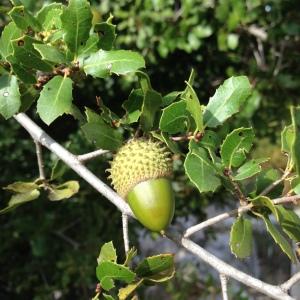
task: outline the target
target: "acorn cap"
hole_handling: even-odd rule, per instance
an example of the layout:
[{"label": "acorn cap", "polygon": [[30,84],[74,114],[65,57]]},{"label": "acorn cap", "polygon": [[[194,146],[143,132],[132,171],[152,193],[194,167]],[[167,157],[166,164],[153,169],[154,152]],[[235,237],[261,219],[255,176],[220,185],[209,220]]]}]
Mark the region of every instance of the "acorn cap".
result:
[{"label": "acorn cap", "polygon": [[170,177],[172,174],[172,165],[170,157],[170,153],[165,146],[164,146],[159,142],[147,139],[133,139],[120,148],[118,152],[114,157],[111,163],[111,168],[107,170],[111,173],[109,177],[112,181],[112,184],[119,195],[125,199],[128,193],[139,183],[151,179]]}]

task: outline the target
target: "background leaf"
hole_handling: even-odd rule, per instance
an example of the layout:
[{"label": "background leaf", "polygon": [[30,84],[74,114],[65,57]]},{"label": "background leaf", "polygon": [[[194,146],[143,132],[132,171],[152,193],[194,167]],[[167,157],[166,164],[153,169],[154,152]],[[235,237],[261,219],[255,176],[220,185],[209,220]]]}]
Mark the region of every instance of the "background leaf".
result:
[{"label": "background leaf", "polygon": [[66,113],[70,110],[72,103],[72,81],[70,78],[57,75],[50,80],[46,85],[44,85],[43,89],[40,94],[37,105],[37,111],[44,122],[48,125],[52,123],[56,118]]},{"label": "background leaf", "polygon": [[227,119],[234,114],[237,113],[250,94],[251,92],[251,86],[249,81],[246,76],[238,76],[236,77],[232,77],[224,81],[224,82],[216,91],[213,97],[209,98],[209,102],[204,112],[203,116],[205,127],[216,127],[220,125]]}]

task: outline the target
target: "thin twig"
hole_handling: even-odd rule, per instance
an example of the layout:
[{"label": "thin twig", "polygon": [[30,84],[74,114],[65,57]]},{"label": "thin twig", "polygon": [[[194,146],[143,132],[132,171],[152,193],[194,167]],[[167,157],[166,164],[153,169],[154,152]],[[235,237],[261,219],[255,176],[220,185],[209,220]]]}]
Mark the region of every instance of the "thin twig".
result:
[{"label": "thin twig", "polygon": [[282,176],[282,177],[275,181],[264,189],[260,194],[260,196],[264,196],[268,194],[271,191],[278,185],[286,179],[290,174],[290,170],[287,170]]},{"label": "thin twig", "polygon": [[227,276],[223,275],[225,274],[220,273],[219,276],[220,279],[222,292],[223,300],[228,300],[228,290],[227,288],[228,280]]},{"label": "thin twig", "polygon": [[46,176],[45,178],[44,164],[42,154],[42,149],[41,145],[38,141],[34,139],[34,141],[36,148],[36,152],[38,165],[39,173],[39,179],[44,180],[45,180]]},{"label": "thin twig", "polygon": [[[249,205],[239,207],[239,208],[233,210],[216,216],[202,222],[196,225],[189,227],[185,232],[183,236],[186,238],[197,232],[202,230],[208,227],[234,216],[240,215],[248,211],[253,207],[252,203],[247,204]],[[300,195],[293,195],[295,196],[290,196],[273,199],[272,202],[276,205],[291,203],[297,205],[300,200]]]},{"label": "thin twig", "polygon": [[107,150],[100,149],[96,150],[92,152],[81,155],[78,155],[77,158],[80,162],[84,162],[90,160],[107,153],[110,151],[108,150]]},{"label": "thin twig", "polygon": [[107,185],[96,176],[89,170],[78,160],[76,156],[71,153],[54,140],[43,130],[30,119],[25,113],[20,113],[14,116],[14,117],[18,122],[21,125],[29,132],[32,137],[55,154],[64,162],[77,173],[80,177],[84,179],[101,194],[107,199],[115,205],[120,211],[125,213],[130,216],[134,216],[131,210],[126,202],[115,192]]},{"label": "thin twig", "polygon": [[300,282],[300,272],[298,272],[295,274],[288,280],[279,286],[283,289],[284,292],[288,292],[294,284],[295,285],[299,280]]},{"label": "thin twig", "polygon": [[286,293],[278,286],[271,285],[258,279],[251,276],[235,268],[221,260],[203,248],[192,241],[188,239],[183,238],[179,241],[179,244],[198,257],[210,265],[219,272],[240,282],[270,297],[270,299],[285,300],[295,300]]},{"label": "thin twig", "polygon": [[129,250],[129,242],[128,225],[128,216],[124,213],[122,213],[122,222],[123,234],[123,238],[124,244],[125,254],[127,254]]}]

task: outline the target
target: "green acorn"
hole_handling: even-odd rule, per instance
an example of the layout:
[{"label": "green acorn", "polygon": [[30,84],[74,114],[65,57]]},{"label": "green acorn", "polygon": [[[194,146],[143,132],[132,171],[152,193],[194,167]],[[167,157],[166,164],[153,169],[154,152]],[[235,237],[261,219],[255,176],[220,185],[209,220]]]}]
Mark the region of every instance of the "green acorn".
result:
[{"label": "green acorn", "polygon": [[128,143],[121,147],[111,163],[110,176],[113,185],[118,194],[124,198],[128,203],[136,217],[143,225],[153,231],[160,231],[166,228],[170,223],[173,217],[175,204],[173,192],[169,178],[172,173],[172,163],[170,157],[170,152],[158,142],[152,140],[142,139],[131,139]]}]

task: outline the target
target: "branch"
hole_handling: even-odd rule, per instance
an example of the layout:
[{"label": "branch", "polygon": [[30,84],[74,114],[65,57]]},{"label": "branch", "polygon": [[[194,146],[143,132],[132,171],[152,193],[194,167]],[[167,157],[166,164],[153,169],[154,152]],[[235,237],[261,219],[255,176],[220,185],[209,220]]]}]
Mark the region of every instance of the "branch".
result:
[{"label": "branch", "polygon": [[78,155],[77,158],[80,162],[84,162],[90,160],[107,153],[110,151],[107,150],[100,149],[96,150],[92,152],[81,155]]},{"label": "branch", "polygon": [[38,165],[39,173],[39,179],[44,180],[45,180],[46,176],[45,178],[44,164],[42,154],[42,148],[40,143],[35,139],[34,138],[34,142],[36,147],[36,152]]},{"label": "branch", "polygon": [[124,246],[125,250],[125,254],[127,254],[129,250],[129,242],[128,225],[128,216],[124,213],[122,213],[122,222],[123,234]]},{"label": "branch", "polygon": [[[248,211],[253,207],[252,203],[247,204],[249,205],[244,206],[240,206],[240,207],[229,212],[223,213],[221,214],[204,221],[196,225],[189,227],[185,232],[183,236],[186,238],[199,231],[203,230],[203,229],[213,225],[227,219],[244,213]],[[273,199],[272,202],[276,205],[291,203],[297,205],[300,200],[300,195],[295,195],[293,196],[289,196]]]},{"label": "branch", "polygon": [[281,287],[283,291],[288,292],[294,284],[295,285],[299,280],[300,282],[300,272],[299,272],[295,274],[291,277],[291,278],[279,286]]},{"label": "branch", "polygon": [[207,251],[192,241],[183,237],[178,243],[195,255],[200,258],[219,272],[225,276],[233,278],[242,283],[248,286],[257,290],[273,299],[280,300],[295,300],[282,290],[282,288],[278,286],[271,285],[253,277],[239,270],[224,262]]},{"label": "branch", "polygon": [[[79,161],[77,157],[65,149],[56,142],[31,120],[23,112],[15,116],[15,118],[30,134],[33,138],[54,153],[80,176],[117,207],[122,213],[126,217],[122,223],[126,225],[127,220],[127,216],[133,216],[133,214],[126,202],[109,187],[92,173]],[[168,236],[169,239],[173,240],[179,245],[185,248],[190,252],[195,254],[196,256],[204,261],[215,269],[221,274],[228,277],[233,278],[248,286],[257,290],[273,299],[288,300],[296,300],[291,297],[279,286],[271,285],[253,277],[235,268],[219,259],[195,243],[185,237],[173,238]],[[252,208],[252,203],[232,211],[213,218],[195,226],[204,228],[234,215],[240,212],[244,212]],[[274,200],[274,204],[291,203],[296,203],[300,200],[300,195],[275,199]],[[124,243],[127,243],[126,231],[124,237]],[[124,231],[128,230],[126,226]],[[296,282],[294,278],[292,282]]]},{"label": "branch", "polygon": [[228,300],[228,292],[227,287],[228,279],[224,274],[220,273],[219,276],[221,284],[222,292],[223,300]]},{"label": "branch", "polygon": [[260,194],[260,196],[264,196],[268,194],[271,191],[279,184],[287,178],[290,174],[290,170],[287,170],[282,176],[282,177],[275,181],[264,189]]},{"label": "branch", "polygon": [[48,135],[37,125],[24,113],[20,113],[14,116],[14,117],[29,133],[34,139],[54,153],[80,176],[84,179],[93,187],[100,193],[117,207],[121,212],[125,213],[130,216],[134,216],[131,210],[125,201],[115,192],[91,172],[79,161],[77,157],[68,151],[55,141]]}]

